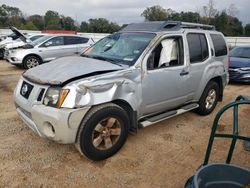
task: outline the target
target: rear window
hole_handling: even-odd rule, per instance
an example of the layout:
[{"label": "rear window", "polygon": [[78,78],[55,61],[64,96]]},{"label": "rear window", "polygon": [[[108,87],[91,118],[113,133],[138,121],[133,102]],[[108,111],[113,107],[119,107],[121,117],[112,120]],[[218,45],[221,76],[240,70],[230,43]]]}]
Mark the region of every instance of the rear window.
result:
[{"label": "rear window", "polygon": [[210,35],[214,46],[215,54],[216,57],[221,56],[227,55],[227,48],[226,43],[222,35],[216,34],[212,34]]},{"label": "rear window", "polygon": [[205,36],[204,34],[196,33],[189,33],[187,36],[188,45],[189,47],[190,59],[190,63],[198,63],[204,61],[209,56],[208,47],[207,41]]}]

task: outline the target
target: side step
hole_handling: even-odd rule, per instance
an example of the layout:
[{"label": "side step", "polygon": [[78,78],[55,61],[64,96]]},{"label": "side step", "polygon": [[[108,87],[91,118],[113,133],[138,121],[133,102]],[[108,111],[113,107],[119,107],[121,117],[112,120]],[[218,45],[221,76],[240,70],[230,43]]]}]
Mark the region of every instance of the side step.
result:
[{"label": "side step", "polygon": [[161,113],[162,114],[158,114],[154,116],[151,116],[147,118],[143,118],[143,119],[140,123],[141,127],[143,127],[143,128],[156,123],[167,119],[178,115],[189,111],[194,109],[200,106],[196,103],[191,103],[193,104],[189,104],[182,107],[178,109]]}]

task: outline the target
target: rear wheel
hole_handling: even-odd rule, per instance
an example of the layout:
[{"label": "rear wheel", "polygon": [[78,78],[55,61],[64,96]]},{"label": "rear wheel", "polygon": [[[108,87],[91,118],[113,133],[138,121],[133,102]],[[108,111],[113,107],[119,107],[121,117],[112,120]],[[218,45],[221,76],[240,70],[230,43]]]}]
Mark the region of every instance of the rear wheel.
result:
[{"label": "rear wheel", "polygon": [[110,103],[94,107],[91,110],[84,119],[80,126],[76,143],[76,146],[79,151],[90,159],[93,160],[102,160],[107,158],[115,154],[122,147],[126,140],[128,134],[129,126],[129,119],[126,111],[119,106],[115,104]]},{"label": "rear wheel", "polygon": [[31,56],[26,57],[23,62],[23,66],[25,69],[29,69],[37,66],[42,63],[41,62],[41,61],[39,57],[31,55]]},{"label": "rear wheel", "polygon": [[207,115],[211,113],[213,111],[217,104],[219,95],[219,87],[217,83],[213,81],[210,81],[207,85],[199,101],[199,107],[196,111],[201,115]]}]

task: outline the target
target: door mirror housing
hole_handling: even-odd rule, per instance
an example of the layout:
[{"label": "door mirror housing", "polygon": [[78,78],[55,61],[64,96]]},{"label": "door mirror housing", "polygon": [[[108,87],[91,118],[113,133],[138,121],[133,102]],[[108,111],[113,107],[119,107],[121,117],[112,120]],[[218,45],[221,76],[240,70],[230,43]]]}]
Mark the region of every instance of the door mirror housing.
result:
[{"label": "door mirror housing", "polygon": [[48,47],[52,45],[52,43],[53,42],[49,41],[45,43],[44,46],[44,47]]}]

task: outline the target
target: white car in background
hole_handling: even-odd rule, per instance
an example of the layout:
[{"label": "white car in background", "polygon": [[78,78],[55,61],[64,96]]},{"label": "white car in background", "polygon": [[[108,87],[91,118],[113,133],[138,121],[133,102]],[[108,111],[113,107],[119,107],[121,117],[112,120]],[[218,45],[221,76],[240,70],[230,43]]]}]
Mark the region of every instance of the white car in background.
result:
[{"label": "white car in background", "polygon": [[9,49],[13,48],[17,48],[26,44],[27,43],[29,43],[38,39],[46,35],[47,34],[27,34],[26,38],[26,42],[20,39],[18,39],[9,43],[5,44],[5,48]]},{"label": "white car in background", "polygon": [[30,43],[28,43],[23,46],[14,49],[10,49],[5,52],[6,60],[10,63],[16,66],[25,68],[26,69],[32,68],[39,65],[61,57],[77,55],[80,55],[85,49],[90,47],[95,42],[91,38],[83,37],[76,35],[61,34],[57,35],[47,35],[40,38]]},{"label": "white car in background", "polygon": [[1,38],[4,40],[0,41],[0,58],[3,58],[4,60],[5,51],[9,49],[16,48],[25,45],[25,44],[33,41],[45,35],[46,34],[40,34],[42,33],[36,34],[26,34],[26,35],[17,30],[15,27],[10,27],[13,33],[12,34]]}]

